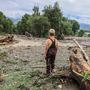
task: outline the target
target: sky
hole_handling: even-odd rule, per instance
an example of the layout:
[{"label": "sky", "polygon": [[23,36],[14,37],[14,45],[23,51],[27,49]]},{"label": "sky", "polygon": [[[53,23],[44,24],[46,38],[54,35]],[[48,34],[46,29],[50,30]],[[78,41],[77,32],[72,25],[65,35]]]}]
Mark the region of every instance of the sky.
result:
[{"label": "sky", "polygon": [[34,6],[35,5],[39,6],[40,10],[43,10],[44,6],[47,5],[51,4],[52,5],[57,1],[59,4],[64,16],[68,17],[70,19],[74,19],[78,21],[80,23],[90,24],[90,0],[0,0],[0,11],[1,11],[8,17],[13,18],[15,19],[20,18],[26,13],[31,14],[33,11],[32,10]]}]

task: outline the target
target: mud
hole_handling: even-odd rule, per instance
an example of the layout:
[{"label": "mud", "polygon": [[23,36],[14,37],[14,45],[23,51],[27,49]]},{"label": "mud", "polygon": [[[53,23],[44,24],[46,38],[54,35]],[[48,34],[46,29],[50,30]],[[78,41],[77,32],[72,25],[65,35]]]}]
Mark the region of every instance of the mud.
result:
[{"label": "mud", "polygon": [[[24,66],[22,67],[26,68],[35,67],[40,67],[38,68],[33,68],[37,70],[38,70],[43,73],[45,73],[45,69],[46,65],[44,57],[44,45],[45,39],[35,38],[31,40],[30,40],[25,37],[21,37],[19,36],[14,39],[18,40],[18,43],[11,44],[9,45],[1,46],[0,48],[0,52],[4,52],[3,54],[5,55],[2,57],[0,57],[1,61],[0,59],[0,63],[3,65],[6,65],[7,68],[4,69],[4,73],[8,74],[9,73],[15,69],[12,68],[16,68],[18,63],[19,65],[20,63],[19,67],[20,66],[22,62]],[[76,46],[74,42],[71,40],[63,40],[65,41],[60,41],[61,45],[61,47],[59,49],[57,54],[55,64],[57,69],[57,67],[59,67],[67,65],[67,66],[69,65],[68,60],[71,52],[68,49],[69,46]],[[73,82],[70,84],[65,86],[64,84],[63,89],[60,89],[58,86],[57,89],[53,89],[53,88],[50,90],[79,90],[79,89],[78,85],[74,82]],[[81,43],[88,42],[89,45],[90,43],[90,41],[86,40],[88,41],[82,40],[78,40],[81,45],[83,45],[85,50],[89,57],[90,57],[90,47],[84,47],[86,46]]]}]

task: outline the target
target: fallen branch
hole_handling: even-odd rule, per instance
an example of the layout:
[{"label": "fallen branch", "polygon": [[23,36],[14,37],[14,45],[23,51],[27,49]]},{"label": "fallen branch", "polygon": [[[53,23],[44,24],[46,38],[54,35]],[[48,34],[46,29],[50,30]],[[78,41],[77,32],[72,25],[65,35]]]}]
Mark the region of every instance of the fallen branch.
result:
[{"label": "fallen branch", "polygon": [[84,57],[86,61],[89,61],[89,59],[88,55],[87,55],[82,47],[83,46],[79,46],[81,45],[74,39],[73,40],[81,50]]},{"label": "fallen branch", "polygon": [[0,39],[0,43],[5,43],[3,44],[8,43],[9,43],[13,41],[14,36],[12,35],[8,35],[10,36],[6,36],[5,38]]}]

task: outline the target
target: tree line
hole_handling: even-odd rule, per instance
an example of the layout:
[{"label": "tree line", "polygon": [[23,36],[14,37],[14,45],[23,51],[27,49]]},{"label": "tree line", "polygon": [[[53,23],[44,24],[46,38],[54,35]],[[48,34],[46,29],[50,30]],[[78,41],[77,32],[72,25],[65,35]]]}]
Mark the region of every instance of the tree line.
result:
[{"label": "tree line", "polygon": [[12,21],[13,20],[11,20],[5,16],[1,11],[0,14],[0,33],[12,33],[12,32],[14,29],[14,25]]},{"label": "tree line", "polygon": [[22,18],[15,26],[13,23],[10,19],[5,17],[1,11],[0,14],[0,32],[13,33],[11,32],[16,33],[23,35],[24,35],[26,31],[30,33],[34,36],[41,37],[46,37],[48,35],[48,31],[51,27],[52,28],[56,30],[56,34],[58,38],[63,38],[64,35],[75,35],[77,31],[78,31],[80,27],[79,23],[75,20],[69,20],[68,18],[64,17],[59,5],[58,2],[55,2],[53,6],[51,5],[46,6],[48,5],[46,5],[42,11],[42,12],[39,11],[39,7],[38,6],[34,6],[32,10],[33,10],[33,12],[30,16],[30,14],[24,14],[26,15],[22,16]]}]

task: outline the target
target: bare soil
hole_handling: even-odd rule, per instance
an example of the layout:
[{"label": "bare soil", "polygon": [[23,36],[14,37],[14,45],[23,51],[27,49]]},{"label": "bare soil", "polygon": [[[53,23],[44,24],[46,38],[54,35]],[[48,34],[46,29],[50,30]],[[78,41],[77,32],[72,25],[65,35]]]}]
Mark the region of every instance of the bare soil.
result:
[{"label": "bare soil", "polygon": [[[17,42],[12,44],[6,45],[4,45],[0,46],[0,69],[3,73],[7,75],[5,78],[5,80],[1,85],[0,90],[79,90],[79,88],[77,84],[73,81],[70,82],[66,84],[64,84],[62,89],[59,89],[61,88],[57,86],[60,85],[61,85],[60,82],[59,78],[44,77],[43,74],[44,72],[45,74],[45,69],[46,65],[44,57],[44,47],[45,39],[43,38],[34,38],[31,40],[30,40],[26,37],[19,36],[15,36],[15,40],[17,40]],[[68,47],[72,46],[76,46],[74,42],[71,40],[61,40],[60,43],[61,43],[61,47],[59,49],[57,54],[55,63],[56,67],[61,67],[66,65],[67,66],[69,65],[68,60],[71,53],[68,49]],[[84,48],[89,57],[90,57],[90,39],[77,39],[78,41]],[[34,73],[32,79],[30,76],[32,76],[32,73]],[[37,77],[39,72],[39,76],[42,78]],[[36,75],[35,73],[37,73],[38,74]],[[42,84],[43,82],[44,84],[44,85]],[[24,80],[21,79],[23,78]],[[39,86],[36,85],[38,85],[39,83]],[[35,85],[33,85],[34,83]],[[45,88],[46,87],[48,88]]]}]

